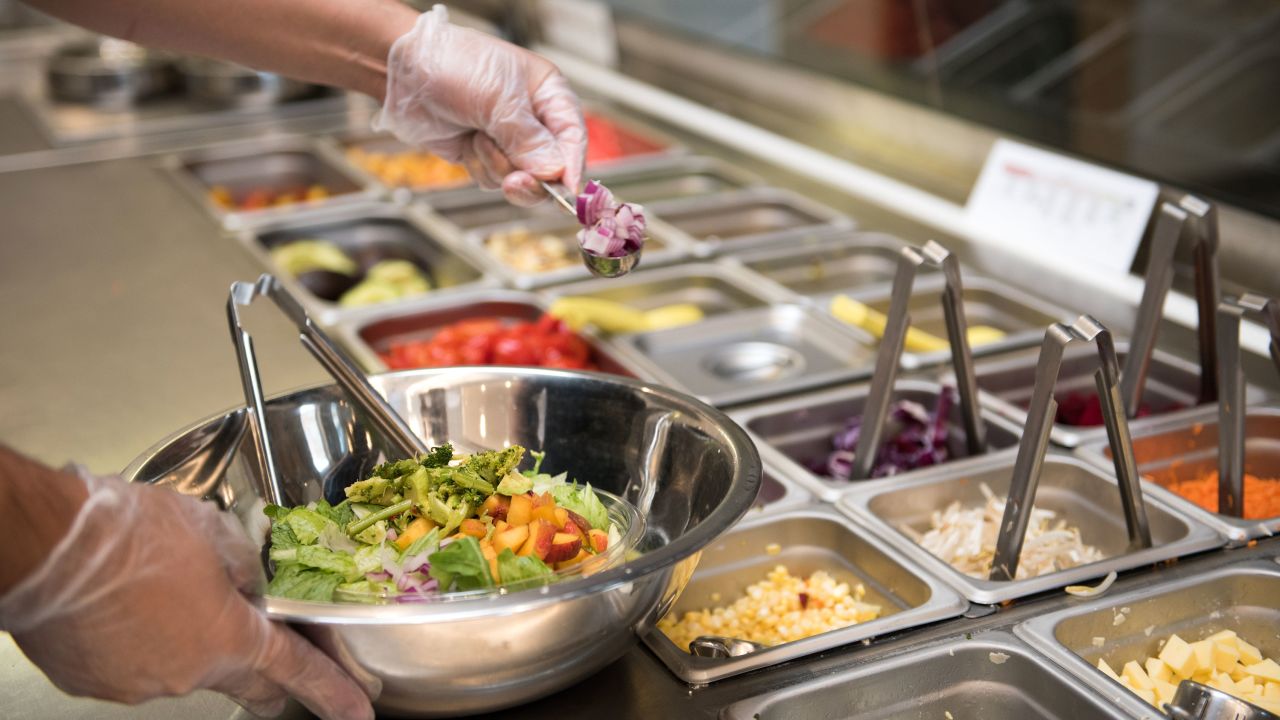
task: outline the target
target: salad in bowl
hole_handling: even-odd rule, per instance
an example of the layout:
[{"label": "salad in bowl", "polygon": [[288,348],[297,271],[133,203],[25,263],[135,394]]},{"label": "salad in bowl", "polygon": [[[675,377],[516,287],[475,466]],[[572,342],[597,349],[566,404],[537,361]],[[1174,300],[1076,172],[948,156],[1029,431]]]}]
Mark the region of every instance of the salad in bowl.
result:
[{"label": "salad in bowl", "polygon": [[571,481],[564,472],[555,476],[541,471],[544,453],[528,452],[534,461],[530,470],[517,470],[527,451],[522,446],[458,456],[448,443],[419,457],[380,464],[370,476],[345,488],[346,499],[334,505],[324,500],[290,508],[270,504],[264,511],[271,520],[269,559],[273,572],[266,594],[293,599],[326,602],[398,603],[442,599],[447,595],[506,592],[544,585],[571,576],[589,575],[616,564],[642,532],[640,517],[628,503],[610,494]]}]

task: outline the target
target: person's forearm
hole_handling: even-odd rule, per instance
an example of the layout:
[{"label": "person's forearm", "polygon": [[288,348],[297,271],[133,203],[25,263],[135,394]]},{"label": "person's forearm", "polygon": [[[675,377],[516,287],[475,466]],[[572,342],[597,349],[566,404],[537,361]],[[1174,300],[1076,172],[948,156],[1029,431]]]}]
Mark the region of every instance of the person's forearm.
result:
[{"label": "person's forearm", "polygon": [[303,80],[327,84],[361,92],[381,100],[385,94],[386,60],[391,44],[414,25],[418,12],[395,0],[224,0],[214,3],[197,0],[26,0],[29,4],[49,14],[96,31],[151,47],[217,58]]},{"label": "person's forearm", "polygon": [[66,534],[87,494],[84,484],[77,478],[47,467],[0,445],[0,505],[6,518],[6,538],[0,545],[0,597],[5,594],[40,564],[57,541]]}]

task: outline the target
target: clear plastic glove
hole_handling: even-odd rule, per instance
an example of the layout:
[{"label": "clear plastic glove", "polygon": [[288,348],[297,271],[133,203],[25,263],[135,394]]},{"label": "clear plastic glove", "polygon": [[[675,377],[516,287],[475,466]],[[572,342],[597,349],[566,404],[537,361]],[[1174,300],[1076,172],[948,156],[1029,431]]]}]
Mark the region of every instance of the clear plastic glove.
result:
[{"label": "clear plastic glove", "polygon": [[482,188],[501,188],[512,203],[530,206],[546,198],[537,181],[560,180],[572,193],[579,191],[588,139],[578,98],[552,63],[532,52],[485,34],[450,24],[444,6],[437,5],[419,17],[416,26],[393,44],[388,57],[386,99],[373,128],[390,131],[405,143],[427,149],[452,162],[462,163]]},{"label": "clear plastic glove", "polygon": [[203,687],[227,694],[252,713],[270,716],[282,712],[290,694],[323,718],[374,718],[366,693],[328,657],[286,626],[271,622],[239,592],[260,588],[264,582],[258,552],[231,516],[195,499],[161,488],[131,485],[115,477],[97,478],[80,471],[89,493],[69,530],[41,564],[0,599],[0,629],[9,631],[22,651],[64,692],[133,704],[155,697],[182,695]]}]

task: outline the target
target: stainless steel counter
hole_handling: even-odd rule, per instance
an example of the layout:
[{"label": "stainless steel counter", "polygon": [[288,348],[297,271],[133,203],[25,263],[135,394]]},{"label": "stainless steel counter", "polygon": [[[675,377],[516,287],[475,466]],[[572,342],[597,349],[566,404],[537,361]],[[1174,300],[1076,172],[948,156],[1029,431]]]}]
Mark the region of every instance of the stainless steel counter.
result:
[{"label": "stainless steel counter", "polygon": [[[223,309],[230,282],[255,277],[264,267],[160,169],[157,157],[138,154],[182,148],[235,136],[232,131],[206,135],[111,143],[0,158],[0,216],[5,220],[0,252],[0,306],[5,308],[0,356],[0,440],[55,465],[74,459],[97,472],[115,472],[161,437],[240,401],[240,385]],[[1017,603],[992,614],[892,634],[869,647],[857,644],[696,689],[682,683],[642,646],[582,684],[539,702],[500,713],[504,717],[712,718],[734,701],[874,661],[925,641],[960,638],[992,628],[1004,628],[1062,604],[1058,593]],[[0,639],[0,716],[30,718],[239,718],[248,716],[223,697],[207,693],[130,708],[64,696],[27,662],[9,638]],[[932,237],[953,245],[973,267],[999,269],[1016,284],[1017,273],[952,238],[764,163],[728,153],[704,139],[676,133],[693,150],[716,155],[855,217],[861,227],[892,233],[916,244]],[[249,315],[269,394],[326,380],[324,373],[298,345],[290,325],[268,311],[264,316]],[[1085,298],[1072,286],[1048,277],[1032,283],[1038,293],[1125,330],[1133,310]],[[1217,552],[1178,565],[1123,577],[1113,592],[1222,564]],[[358,125],[363,119],[329,117],[283,125],[274,129],[319,132]],[[0,101],[0,143],[31,119]],[[1251,550],[1233,550],[1232,560],[1276,555],[1275,541]],[[1169,329],[1161,343],[1190,348],[1190,334]],[[286,717],[308,717],[304,710],[291,705]],[[16,144],[31,142],[31,136],[14,135]]]}]

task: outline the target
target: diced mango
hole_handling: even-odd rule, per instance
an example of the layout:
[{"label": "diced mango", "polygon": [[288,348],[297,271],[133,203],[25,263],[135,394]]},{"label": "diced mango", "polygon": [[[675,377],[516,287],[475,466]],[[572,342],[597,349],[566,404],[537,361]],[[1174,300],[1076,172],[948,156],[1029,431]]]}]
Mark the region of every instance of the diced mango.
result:
[{"label": "diced mango", "polygon": [[1196,669],[1194,653],[1190,645],[1175,634],[1170,637],[1159,654],[1159,659],[1166,663],[1179,677],[1190,677]]},{"label": "diced mango", "polygon": [[1105,660],[1100,658],[1097,664],[1098,669],[1112,679],[1118,681],[1121,679],[1111,666]]},{"label": "diced mango", "polygon": [[1136,689],[1141,689],[1154,690],[1154,685],[1146,673],[1136,661],[1129,661],[1123,666],[1122,675],[1129,680],[1131,685]]},{"label": "diced mango", "polygon": [[1263,661],[1245,666],[1245,670],[1255,678],[1267,681],[1280,683],[1280,665],[1273,660],[1268,658]]},{"label": "diced mango", "polygon": [[1171,683],[1174,671],[1160,658],[1148,657],[1145,662],[1145,670],[1153,682]]}]

